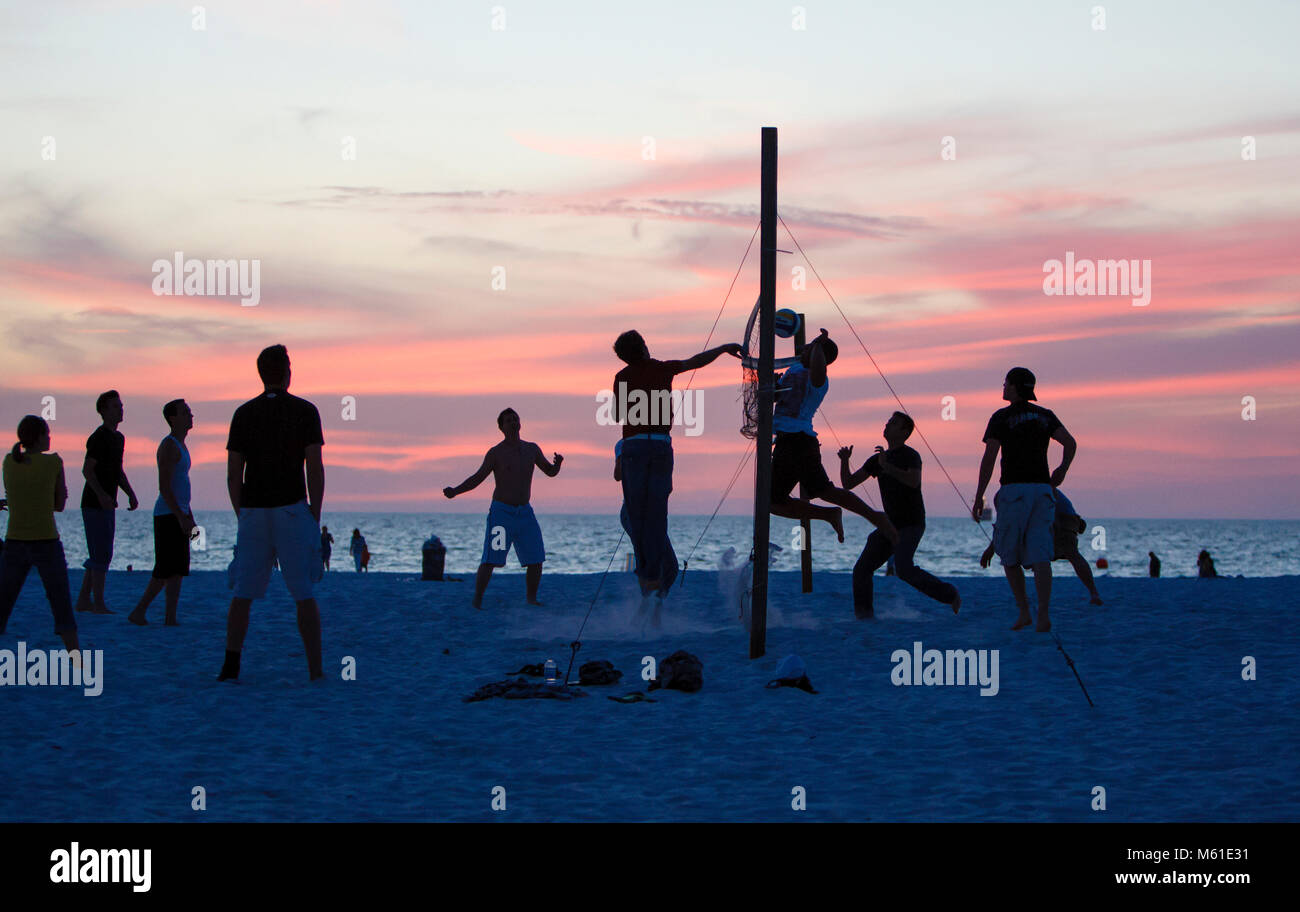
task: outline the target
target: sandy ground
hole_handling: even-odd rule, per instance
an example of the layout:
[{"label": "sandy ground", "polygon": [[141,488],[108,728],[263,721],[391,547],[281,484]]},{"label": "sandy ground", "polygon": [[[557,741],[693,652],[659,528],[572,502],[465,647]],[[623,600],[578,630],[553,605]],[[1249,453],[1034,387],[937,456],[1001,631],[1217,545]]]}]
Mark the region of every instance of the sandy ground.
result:
[{"label": "sandy ground", "polygon": [[[78,615],[83,647],[104,650],[103,694],[93,698],[74,687],[0,686],[6,743],[0,755],[0,820],[510,820],[1296,820],[1300,813],[1295,707],[1300,704],[1300,642],[1291,626],[1297,579],[1105,579],[1106,606],[1094,609],[1074,577],[1057,578],[1054,622],[1097,707],[1089,706],[1051,636],[1009,630],[1015,612],[1004,581],[964,579],[961,617],[893,579],[878,578],[875,621],[853,619],[848,575],[820,573],[812,595],[800,595],[797,573],[774,573],[767,656],[751,662],[731,589],[716,574],[692,569],[667,602],[663,629],[643,633],[633,619],[637,600],[630,575],[610,575],[591,614],[578,662],[607,658],[625,673],[624,682],[573,700],[462,701],[475,687],[551,657],[563,666],[600,577],[583,575],[544,577],[541,609],[524,606],[521,576],[494,579],[482,612],[470,608],[472,581],[425,583],[409,575],[330,573],[320,588],[327,681],[310,684],[290,601],[278,577],[254,611],[238,684],[218,684],[228,597],[223,573],[200,572],[186,580],[179,628],[163,628],[161,596],[145,629],[124,620],[148,575],[111,572],[107,596],[117,616]],[[982,696],[979,686],[896,686],[891,654],[920,640],[925,649],[998,650],[997,695]],[[618,704],[605,696],[646,689],[640,675],[644,656],[663,658],[680,647],[704,662],[704,689],[693,694],[659,690],[654,703]],[[0,649],[57,647],[50,616],[34,573],[0,642]],[[819,693],[764,688],[781,657],[800,654]],[[1243,656],[1258,662],[1258,681],[1242,680]],[[191,809],[194,787],[206,790],[206,811]],[[356,681],[341,679],[345,656],[355,659]],[[1091,810],[1097,786],[1106,789],[1106,811]],[[505,811],[490,807],[497,787],[505,789]],[[802,788],[807,810],[791,808]]]}]

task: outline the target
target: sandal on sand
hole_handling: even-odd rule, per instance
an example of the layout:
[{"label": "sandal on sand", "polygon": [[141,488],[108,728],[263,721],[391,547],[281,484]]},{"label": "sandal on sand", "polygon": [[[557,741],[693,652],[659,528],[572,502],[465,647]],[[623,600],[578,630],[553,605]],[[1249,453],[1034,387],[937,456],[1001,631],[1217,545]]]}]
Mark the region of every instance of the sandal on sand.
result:
[{"label": "sandal on sand", "polygon": [[657,702],[657,700],[650,698],[641,692],[637,691],[621,696],[609,696],[608,699],[622,703]]}]

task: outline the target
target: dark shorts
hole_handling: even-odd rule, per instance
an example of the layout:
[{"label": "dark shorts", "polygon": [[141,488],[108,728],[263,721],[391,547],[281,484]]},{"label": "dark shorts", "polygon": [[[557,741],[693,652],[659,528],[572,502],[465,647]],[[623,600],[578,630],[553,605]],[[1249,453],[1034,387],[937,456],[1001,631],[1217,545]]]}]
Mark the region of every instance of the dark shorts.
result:
[{"label": "dark shorts", "polygon": [[86,537],[88,557],[83,566],[89,570],[107,570],[112,560],[115,530],[115,510],[82,507],[82,514]]},{"label": "dark shorts", "polygon": [[774,501],[783,499],[791,494],[797,484],[802,486],[802,495],[810,498],[819,496],[834,486],[822,465],[819,440],[815,437],[801,433],[777,434],[773,452],[771,496]]},{"label": "dark shorts", "polygon": [[1073,554],[1078,551],[1078,533],[1059,523],[1054,523],[1052,528],[1054,544],[1054,560],[1068,559]]},{"label": "dark shorts", "polygon": [[189,541],[175,515],[169,513],[164,515],[153,517],[155,549],[155,564],[152,574],[153,578],[166,579],[177,576],[187,576],[189,572],[190,558]]}]

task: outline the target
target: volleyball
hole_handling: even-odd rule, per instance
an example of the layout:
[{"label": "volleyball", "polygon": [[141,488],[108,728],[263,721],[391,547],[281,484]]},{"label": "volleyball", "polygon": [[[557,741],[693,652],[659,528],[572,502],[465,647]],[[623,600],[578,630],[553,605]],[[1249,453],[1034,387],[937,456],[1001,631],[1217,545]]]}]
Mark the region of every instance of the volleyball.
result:
[{"label": "volleyball", "polygon": [[775,321],[774,332],[777,337],[789,338],[795,335],[801,324],[800,316],[794,311],[790,309],[781,309],[775,312]]}]

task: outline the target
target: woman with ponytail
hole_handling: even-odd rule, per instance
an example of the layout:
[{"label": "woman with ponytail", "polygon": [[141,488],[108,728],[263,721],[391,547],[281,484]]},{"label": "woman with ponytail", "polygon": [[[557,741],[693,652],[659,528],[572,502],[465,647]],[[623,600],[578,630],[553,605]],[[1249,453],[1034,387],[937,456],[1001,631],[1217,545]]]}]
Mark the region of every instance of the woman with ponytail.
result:
[{"label": "woman with ponytail", "polygon": [[47,423],[38,416],[26,415],[17,426],[18,441],[3,460],[3,481],[10,515],[0,575],[0,633],[4,632],[12,610],[30,569],[34,566],[40,575],[55,621],[55,630],[70,652],[79,649],[77,630],[71,603],[66,561],[53,513],[63,511],[67,495],[62,459],[57,454],[49,453],[50,435]]}]

